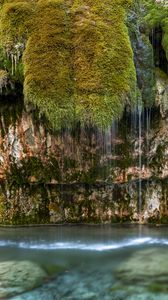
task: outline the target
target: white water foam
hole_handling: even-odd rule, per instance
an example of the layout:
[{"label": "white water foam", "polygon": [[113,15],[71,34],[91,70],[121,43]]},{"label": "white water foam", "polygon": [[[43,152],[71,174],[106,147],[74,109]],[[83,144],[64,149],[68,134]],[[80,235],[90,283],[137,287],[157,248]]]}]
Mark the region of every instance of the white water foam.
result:
[{"label": "white water foam", "polygon": [[105,251],[123,248],[125,247],[129,247],[143,245],[168,245],[168,239],[163,239],[147,237],[143,237],[145,238],[139,238],[129,239],[118,242],[96,243],[83,243],[79,241],[73,242],[63,242],[47,243],[24,242],[2,241],[0,241],[0,247],[4,247],[8,246],[11,247],[15,247],[24,249],[47,250],[64,250],[68,249],[93,251]]}]

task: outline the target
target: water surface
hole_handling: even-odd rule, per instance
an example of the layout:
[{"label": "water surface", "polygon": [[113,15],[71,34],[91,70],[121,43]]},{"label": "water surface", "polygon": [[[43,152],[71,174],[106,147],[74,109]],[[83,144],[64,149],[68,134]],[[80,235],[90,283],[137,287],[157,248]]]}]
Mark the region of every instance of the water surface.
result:
[{"label": "water surface", "polygon": [[165,275],[165,263],[167,263],[166,256],[168,259],[168,227],[124,225],[125,226],[115,225],[94,226],[90,225],[77,226],[72,226],[27,227],[23,228],[0,228],[0,262],[12,260],[29,260],[37,263],[45,269],[49,275],[47,281],[40,287],[26,293],[10,298],[14,300],[78,300],[82,299],[95,300],[151,300],[164,300],[168,299],[168,289],[166,285],[168,281],[168,270]]}]

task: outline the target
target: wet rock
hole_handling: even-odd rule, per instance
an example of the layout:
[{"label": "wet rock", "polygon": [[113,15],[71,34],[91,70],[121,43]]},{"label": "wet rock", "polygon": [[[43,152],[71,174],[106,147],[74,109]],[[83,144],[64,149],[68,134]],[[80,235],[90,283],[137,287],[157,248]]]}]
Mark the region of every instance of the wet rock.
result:
[{"label": "wet rock", "polygon": [[25,132],[25,141],[28,145],[33,146],[34,146],[35,142],[34,136],[33,133],[32,128],[28,128]]},{"label": "wet rock", "polygon": [[1,262],[0,265],[0,299],[5,299],[3,298],[9,297],[25,292],[34,288],[40,285],[47,276],[46,272],[39,266],[35,263],[28,261],[8,261],[6,262]]},{"label": "wet rock", "polygon": [[160,107],[160,111],[163,118],[166,117],[167,117],[168,111],[168,76],[164,72],[159,69],[157,69],[156,72],[156,105],[159,105]]},{"label": "wet rock", "polygon": [[148,188],[145,195],[144,194],[145,202],[145,206],[143,214],[144,220],[148,219],[148,218],[152,217],[157,219],[157,218],[159,214],[160,205],[162,198],[162,189],[161,185],[152,183]]}]

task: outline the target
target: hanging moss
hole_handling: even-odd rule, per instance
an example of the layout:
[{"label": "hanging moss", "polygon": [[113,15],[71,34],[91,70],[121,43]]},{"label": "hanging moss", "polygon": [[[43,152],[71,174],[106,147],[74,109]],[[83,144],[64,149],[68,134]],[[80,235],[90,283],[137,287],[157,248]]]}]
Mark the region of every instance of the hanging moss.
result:
[{"label": "hanging moss", "polygon": [[27,1],[21,1],[23,2],[15,1],[6,1],[8,2],[3,5],[3,9],[1,11],[1,23],[0,28],[1,38],[1,42],[5,50],[8,55],[14,54],[18,54],[17,52],[20,45],[22,43],[24,44],[26,40],[26,36],[28,32],[31,25],[32,8],[32,4]]},{"label": "hanging moss", "polygon": [[[65,126],[69,126],[76,120],[87,122],[103,127],[111,125],[112,120],[120,117],[126,104],[130,105],[135,104],[136,92],[136,77],[132,50],[129,39],[127,28],[125,24],[127,8],[132,4],[132,0],[108,0],[102,1],[98,0],[94,1],[88,0],[75,0],[72,5],[69,1],[62,0],[16,1],[1,1],[2,4],[0,32],[3,49],[12,56],[18,53],[19,63],[21,51],[25,49],[23,58],[24,74],[24,89],[25,101],[33,104],[39,108],[40,112],[46,116],[50,122],[51,126],[57,129]],[[10,72],[14,76],[13,65],[13,60]]]},{"label": "hanging moss", "polygon": [[41,111],[47,116],[53,126],[60,128],[62,122],[65,124],[71,120],[74,114],[74,110],[72,98],[72,86],[70,64],[70,48],[71,42],[69,25],[71,24],[63,1],[57,1],[53,0],[51,1],[39,1],[36,11],[34,23],[34,30],[27,43],[26,50],[24,56],[24,66],[25,80],[24,89],[25,97],[27,102],[32,102],[39,107]]},{"label": "hanging moss", "polygon": [[[75,96],[76,108],[76,112],[80,119],[91,119],[93,123],[100,126],[104,125],[105,127],[110,124],[112,120],[120,116],[131,92],[135,91],[135,71],[133,61],[133,56],[128,35],[127,29],[124,23],[125,17],[125,11],[123,7],[124,1],[88,1],[80,1],[76,0],[72,6],[73,18],[73,44],[75,48],[74,55]],[[131,94],[130,99],[134,99]]]},{"label": "hanging moss", "polygon": [[0,12],[0,39],[1,43],[0,48],[0,63],[3,67],[8,73],[10,77],[11,87],[14,83],[18,82],[23,84],[23,66],[21,58],[24,50],[27,39],[31,26],[31,18],[33,13],[33,9],[34,5],[32,1],[15,1],[8,0],[4,1],[3,7]]}]

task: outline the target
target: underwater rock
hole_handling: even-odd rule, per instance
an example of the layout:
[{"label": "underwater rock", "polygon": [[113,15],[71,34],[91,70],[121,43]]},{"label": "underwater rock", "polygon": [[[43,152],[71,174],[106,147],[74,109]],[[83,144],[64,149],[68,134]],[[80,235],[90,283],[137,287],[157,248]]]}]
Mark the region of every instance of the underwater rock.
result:
[{"label": "underwater rock", "polygon": [[1,262],[0,265],[0,299],[2,299],[16,295],[32,289],[40,285],[47,276],[46,272],[39,266],[35,263],[28,261],[7,261],[5,262]]},{"label": "underwater rock", "polygon": [[111,288],[112,281],[112,277],[108,273],[103,275],[102,273],[97,272],[88,272],[87,274],[83,272],[65,272],[60,275],[56,278],[46,283],[38,288],[20,295],[13,297],[12,300],[33,300],[37,299],[44,300],[54,300],[58,299],[71,300],[103,300],[155,300],[167,300],[167,295],[163,291],[159,292],[154,291],[150,291],[145,287],[136,285],[132,286],[121,284],[116,284]]},{"label": "underwater rock", "polygon": [[167,286],[168,274],[168,266],[167,253],[167,249],[153,248],[151,249],[140,250],[136,252],[125,262],[119,266],[116,273],[116,277],[124,283],[129,283],[131,284],[137,282],[143,286],[147,286],[151,289],[155,289],[158,284],[162,282],[161,289],[164,289],[163,285]]},{"label": "underwater rock", "polygon": [[[136,300],[167,300],[167,295],[163,293],[152,293],[148,292],[144,289],[137,289],[136,293],[135,290],[135,285],[134,288],[134,292],[132,286],[132,291],[131,293],[131,288],[129,291],[125,291],[126,287],[123,287],[123,291],[121,287],[120,286],[121,290],[113,293],[113,300]],[[32,300],[30,299],[25,299],[28,300]],[[17,299],[15,300],[19,300],[21,299]]]},{"label": "underwater rock", "polygon": [[153,294],[147,293],[143,293],[145,294],[137,295],[135,294],[126,299],[126,300],[130,299],[128,300],[135,300],[133,299],[140,300],[165,300],[167,299],[167,295],[162,294],[158,293],[160,294],[155,294],[151,293]]}]

